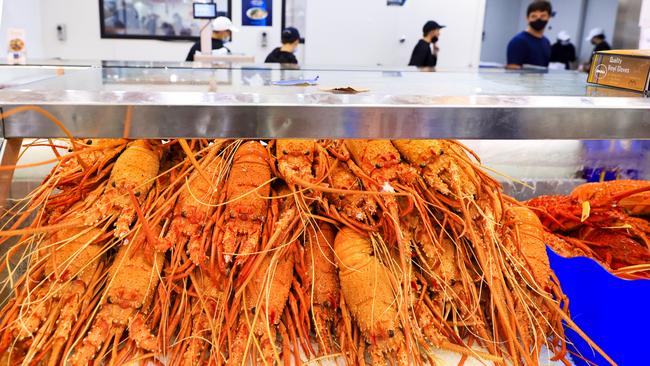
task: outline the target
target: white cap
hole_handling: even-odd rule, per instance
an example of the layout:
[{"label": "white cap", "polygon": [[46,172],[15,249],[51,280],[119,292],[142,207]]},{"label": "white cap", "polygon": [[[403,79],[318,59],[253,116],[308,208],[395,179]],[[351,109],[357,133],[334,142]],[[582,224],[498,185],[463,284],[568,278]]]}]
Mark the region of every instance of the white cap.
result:
[{"label": "white cap", "polygon": [[561,41],[569,41],[570,39],[570,34],[565,30],[561,30],[557,35],[557,39]]},{"label": "white cap", "polygon": [[592,28],[585,40],[585,41],[589,42],[594,37],[601,35],[605,36],[605,32],[604,29],[600,28]]},{"label": "white cap", "polygon": [[213,20],[212,25],[213,32],[214,31],[224,31],[229,30],[233,32],[238,32],[239,28],[235,27],[230,19],[224,16],[220,16]]}]

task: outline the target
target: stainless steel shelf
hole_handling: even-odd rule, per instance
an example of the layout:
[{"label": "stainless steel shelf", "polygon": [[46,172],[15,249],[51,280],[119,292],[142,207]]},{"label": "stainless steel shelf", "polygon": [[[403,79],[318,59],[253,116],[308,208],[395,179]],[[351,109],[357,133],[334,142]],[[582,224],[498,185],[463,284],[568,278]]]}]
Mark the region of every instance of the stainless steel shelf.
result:
[{"label": "stainless steel shelf", "polygon": [[[284,70],[277,67],[251,66],[215,69],[197,68],[170,68],[110,67],[106,65],[67,73],[62,76],[11,88],[0,90],[0,106],[6,110],[19,105],[38,105],[56,115],[76,137],[98,137],[167,138],[171,137],[322,138],[452,138],[475,139],[650,139],[650,101],[637,94],[612,89],[587,86],[584,74],[568,72],[545,73],[489,71],[472,73],[454,72],[422,73],[410,69],[396,70],[357,69],[345,71],[307,67],[300,70]],[[64,136],[61,131],[40,115],[29,112],[10,116],[3,121],[3,135],[7,138]],[[276,80],[311,78],[317,75],[321,78],[319,86],[285,87],[271,85]],[[365,93],[351,95],[331,94],[324,89],[347,86],[370,89]],[[131,119],[126,118],[130,109]]]}]

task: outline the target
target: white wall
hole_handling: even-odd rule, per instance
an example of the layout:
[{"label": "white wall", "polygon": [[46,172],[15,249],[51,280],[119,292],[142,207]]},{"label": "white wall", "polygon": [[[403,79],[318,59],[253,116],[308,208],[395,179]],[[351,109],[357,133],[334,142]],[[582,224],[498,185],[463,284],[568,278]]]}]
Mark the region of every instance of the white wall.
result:
[{"label": "white wall", "polygon": [[506,51],[508,42],[513,35],[521,31],[518,20],[522,17],[520,10],[520,0],[486,0],[486,5],[483,40],[481,51],[481,61],[491,62],[506,63]]},{"label": "white wall", "polygon": [[[407,66],[414,44],[422,35],[422,25],[431,18],[448,27],[442,30],[438,45],[440,49],[438,69],[477,67],[480,56],[481,38],[485,0],[456,0],[451,7],[448,1],[410,0],[402,7],[386,6],[386,1],[370,0],[314,0],[308,2],[306,12],[306,45],[305,56],[307,64],[350,65],[362,65]],[[403,36],[407,40],[403,43],[398,42]]]},{"label": "white wall", "polygon": [[[99,0],[4,0],[8,2],[22,2],[39,3],[42,14],[42,26],[44,46],[43,57],[58,57],[70,59],[136,60],[169,61],[179,61],[184,60],[191,46],[191,42],[175,42],[148,40],[104,39],[100,38],[99,10]],[[233,36],[234,41],[231,48],[235,52],[240,52],[254,55],[257,61],[262,62],[268,53],[280,43],[281,0],[273,0],[273,27],[240,27],[241,31]],[[56,24],[63,24],[67,26],[68,39],[64,43],[56,39]],[[237,25],[241,25],[241,1],[233,1],[233,22]],[[260,47],[260,35],[264,30],[268,34],[268,44],[267,48]],[[24,11],[18,18],[29,18]]]},{"label": "white wall", "polygon": [[27,53],[28,57],[33,57],[38,58],[44,56],[42,32],[40,5],[41,0],[5,0],[4,3],[0,0],[0,5],[2,8],[0,23],[0,39],[2,46],[0,49],[0,55],[4,58],[6,54],[6,41],[7,29],[12,28],[21,28],[26,30]]},{"label": "white wall", "polygon": [[579,60],[583,62],[587,61],[591,56],[593,50],[593,46],[589,42],[584,40],[584,39],[592,28],[599,27],[605,29],[606,38],[610,45],[611,45],[614,38],[614,28],[616,21],[616,17],[618,6],[618,0],[586,0],[587,4],[585,16],[583,35],[579,41],[582,42],[582,47],[579,54]]}]

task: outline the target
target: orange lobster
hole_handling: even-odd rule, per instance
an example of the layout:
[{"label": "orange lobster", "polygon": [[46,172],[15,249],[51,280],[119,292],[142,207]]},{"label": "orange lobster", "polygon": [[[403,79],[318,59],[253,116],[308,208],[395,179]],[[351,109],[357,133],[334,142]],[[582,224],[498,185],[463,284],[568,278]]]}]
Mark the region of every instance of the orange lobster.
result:
[{"label": "orange lobster", "polygon": [[[633,216],[650,215],[650,181],[638,180],[617,180],[604,182],[583,184],[577,187],[571,192],[570,196],[578,200],[578,202],[607,200],[620,194],[641,189],[641,192],[622,197],[618,202],[618,206],[622,207],[626,213]],[[647,187],[649,190],[642,190]]]},{"label": "orange lobster", "polygon": [[93,228],[88,229],[78,228],[62,230],[51,235],[41,251],[44,263],[42,276],[32,276],[31,281],[38,281],[32,289],[25,294],[18,297],[24,299],[18,304],[17,317],[11,326],[3,330],[1,351],[5,351],[13,338],[18,342],[30,338],[37,347],[32,347],[25,355],[25,362],[43,357],[38,355],[44,349],[43,342],[48,341],[52,342],[52,350],[48,357],[50,364],[56,364],[60,358],[62,349],[69,338],[75,321],[85,318],[79,313],[84,312],[83,306],[87,304],[87,298],[92,295],[98,285],[98,278],[103,269],[102,262],[102,242],[106,239],[101,230]]},{"label": "orange lobster", "polygon": [[102,219],[114,215],[118,217],[115,225],[115,236],[122,239],[129,231],[129,226],[135,217],[136,211],[134,204],[130,197],[130,191],[142,203],[154,183],[154,179],[158,173],[160,161],[160,154],[147,140],[136,140],[128,145],[127,149],[119,156],[113,168],[108,182],[109,186],[105,188],[98,201],[92,208],[82,214],[85,225],[94,225]]},{"label": "orange lobster", "polygon": [[200,271],[195,271],[191,278],[192,278],[193,289],[196,293],[190,304],[191,309],[190,316],[182,321],[189,324],[186,328],[191,332],[181,346],[181,350],[182,358],[179,364],[188,365],[196,365],[201,363],[205,360],[209,345],[212,344],[212,355],[211,359],[219,358],[217,343],[219,345],[218,334],[222,324],[224,315],[225,295],[224,291],[225,279],[221,277],[216,281],[206,274],[204,274]]},{"label": "orange lobster", "polygon": [[359,191],[363,190],[361,179],[356,176],[348,166],[350,163],[348,155],[347,160],[340,160],[331,156],[327,156],[328,172],[328,181],[332,188],[339,190],[338,192],[326,192],[325,196],[334,207],[328,211],[336,214],[334,218],[340,218],[341,216],[364,223],[373,224],[377,218],[378,210],[376,201],[369,195],[357,193],[344,193],[345,190]]},{"label": "orange lobster", "polygon": [[138,347],[155,353],[160,351],[157,338],[151,334],[146,323],[145,315],[149,312],[157,287],[164,261],[164,256],[158,252],[148,256],[145,252],[146,246],[142,245],[142,241],[147,240],[141,230],[135,234],[135,239],[128,245],[122,246],[117,254],[109,271],[108,283],[105,292],[106,303],[101,304],[101,308],[95,317],[92,327],[79,346],[75,349],[70,361],[71,365],[87,365],[94,357],[113,333],[120,334],[122,329],[128,325],[130,338],[135,341]]},{"label": "orange lobster", "polygon": [[349,309],[360,328],[366,340],[370,345],[370,352],[374,364],[385,364],[384,355],[393,352],[397,353],[397,365],[409,365],[409,356],[404,346],[404,335],[401,327],[396,303],[394,283],[389,270],[373,256],[370,241],[350,228],[342,228],[335,237],[334,247],[339,268],[339,276],[342,294]]},{"label": "orange lobster", "polygon": [[194,264],[199,265],[206,261],[204,241],[206,237],[203,233],[203,229],[206,225],[219,199],[220,191],[224,178],[224,164],[222,158],[209,156],[204,163],[203,171],[211,181],[206,181],[198,171],[194,171],[187,180],[187,184],[183,186],[173,211],[173,217],[170,227],[165,236],[155,248],[159,251],[165,251],[173,245],[179,248],[184,247],[186,243],[190,258]]},{"label": "orange lobster", "polygon": [[266,218],[270,189],[271,171],[267,152],[258,141],[249,141],[242,144],[235,153],[231,170],[227,181],[226,194],[225,226],[222,239],[220,240],[225,263],[231,262],[233,256],[239,256],[235,264],[242,264],[249,255],[258,249],[263,224]]},{"label": "orange lobster", "polygon": [[329,330],[336,318],[338,306],[340,299],[340,287],[337,270],[335,266],[336,262],[334,251],[335,230],[330,224],[320,223],[316,226],[308,228],[305,240],[305,258],[306,264],[304,281],[309,287],[308,293],[310,300],[315,335],[325,352],[330,352],[333,342]]},{"label": "orange lobster", "polygon": [[278,163],[278,172],[288,185],[292,185],[298,182],[313,182],[315,178],[314,169],[315,171],[315,160],[317,153],[317,145],[315,140],[296,140],[292,139],[288,140],[279,139],[275,141],[276,147],[276,155]]},{"label": "orange lobster", "polygon": [[275,348],[276,334],[276,327],[279,323],[288,298],[293,276],[294,264],[293,254],[277,252],[274,256],[269,255],[265,257],[259,270],[245,289],[244,303],[239,318],[236,334],[230,347],[227,365],[238,366],[245,360],[251,345],[252,337],[258,338],[261,348],[261,356],[266,364],[273,365],[277,352]]}]

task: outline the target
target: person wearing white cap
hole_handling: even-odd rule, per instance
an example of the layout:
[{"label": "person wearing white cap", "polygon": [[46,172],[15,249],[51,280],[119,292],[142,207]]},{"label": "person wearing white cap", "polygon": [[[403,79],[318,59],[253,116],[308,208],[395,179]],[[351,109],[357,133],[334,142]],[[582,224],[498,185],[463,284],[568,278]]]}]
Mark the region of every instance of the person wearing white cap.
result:
[{"label": "person wearing white cap", "polygon": [[[226,51],[222,53],[230,54],[230,50],[225,45],[230,39],[233,32],[238,32],[239,29],[233,25],[232,21],[228,17],[220,16],[213,20],[211,25],[212,27],[212,46],[213,53],[215,50]],[[194,61],[194,55],[201,50],[200,39],[191,48],[186,58],[186,61]]]},{"label": "person wearing white cap", "polygon": [[592,28],[585,40],[586,42],[590,42],[594,47],[593,51],[594,53],[600,51],[610,50],[611,48],[606,39],[604,30],[601,28]]},{"label": "person wearing white cap", "polygon": [[570,40],[570,36],[568,32],[562,29],[557,35],[557,41],[551,46],[551,52],[550,63],[556,62],[564,64],[566,70],[570,70],[570,63],[576,61],[576,52],[575,47]]},{"label": "person wearing white cap", "polygon": [[605,31],[601,28],[592,28],[585,39],[585,41],[590,43],[594,46],[591,57],[582,65],[581,64],[581,69],[588,72],[590,69],[594,54],[599,51],[606,51],[611,49],[611,47],[605,39]]}]

